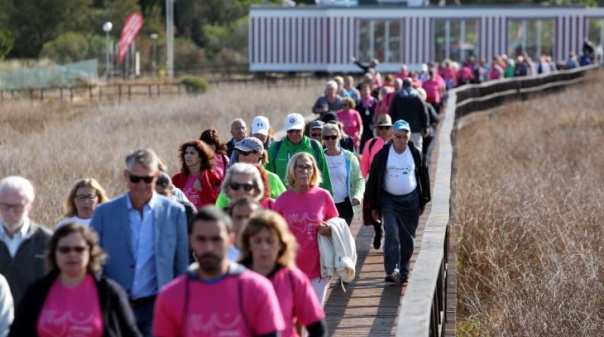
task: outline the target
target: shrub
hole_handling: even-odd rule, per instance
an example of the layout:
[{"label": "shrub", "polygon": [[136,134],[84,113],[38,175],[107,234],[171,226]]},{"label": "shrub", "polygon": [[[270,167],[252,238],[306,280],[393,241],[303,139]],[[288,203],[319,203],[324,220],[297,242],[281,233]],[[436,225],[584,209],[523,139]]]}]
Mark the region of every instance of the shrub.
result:
[{"label": "shrub", "polygon": [[192,94],[201,94],[206,92],[210,87],[210,83],[204,79],[197,77],[192,76],[188,76],[181,79],[181,84],[185,86],[187,93]]}]

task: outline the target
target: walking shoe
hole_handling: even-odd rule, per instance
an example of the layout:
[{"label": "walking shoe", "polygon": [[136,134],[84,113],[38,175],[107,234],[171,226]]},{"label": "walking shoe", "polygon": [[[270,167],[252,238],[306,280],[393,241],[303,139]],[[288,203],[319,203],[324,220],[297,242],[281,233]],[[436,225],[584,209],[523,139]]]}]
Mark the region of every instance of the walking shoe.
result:
[{"label": "walking shoe", "polygon": [[385,282],[391,283],[395,283],[397,284],[401,283],[400,276],[398,273],[394,272],[395,273],[390,274],[385,277]]},{"label": "walking shoe", "polygon": [[373,246],[375,249],[379,249],[381,246],[381,242],[383,234],[383,231],[376,231],[374,237],[373,242]]}]

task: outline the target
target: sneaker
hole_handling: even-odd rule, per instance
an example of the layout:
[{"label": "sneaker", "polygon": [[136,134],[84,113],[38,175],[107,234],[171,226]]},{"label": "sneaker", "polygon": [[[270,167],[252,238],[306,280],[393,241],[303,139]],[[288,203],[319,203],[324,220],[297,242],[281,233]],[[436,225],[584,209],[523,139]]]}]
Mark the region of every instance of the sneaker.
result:
[{"label": "sneaker", "polygon": [[401,283],[400,276],[398,273],[394,272],[395,273],[390,274],[385,277],[385,282],[391,283],[395,283],[397,284]]},{"label": "sneaker", "polygon": [[381,246],[381,242],[383,234],[383,231],[376,231],[374,237],[373,241],[373,245],[374,249],[379,249]]},{"label": "sneaker", "polygon": [[406,275],[399,275],[400,284],[401,283],[407,283],[408,281],[408,276]]}]

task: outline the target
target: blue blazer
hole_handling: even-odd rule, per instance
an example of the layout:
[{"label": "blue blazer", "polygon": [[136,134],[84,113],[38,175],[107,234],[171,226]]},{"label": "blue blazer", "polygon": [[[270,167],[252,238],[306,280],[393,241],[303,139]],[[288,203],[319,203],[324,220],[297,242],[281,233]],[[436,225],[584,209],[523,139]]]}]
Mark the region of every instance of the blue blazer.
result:
[{"label": "blue blazer", "polygon": [[[129,215],[127,203],[128,193],[99,205],[94,212],[90,225],[99,235],[99,243],[108,256],[108,260],[104,267],[104,275],[114,280],[122,286],[130,296],[133,283],[135,263],[131,245],[131,231],[129,221]],[[189,260],[188,255],[189,249],[188,245],[186,217],[184,207],[178,203],[155,193],[157,200],[156,205],[153,209],[154,221],[155,259],[158,290],[179,275],[186,273]]]}]

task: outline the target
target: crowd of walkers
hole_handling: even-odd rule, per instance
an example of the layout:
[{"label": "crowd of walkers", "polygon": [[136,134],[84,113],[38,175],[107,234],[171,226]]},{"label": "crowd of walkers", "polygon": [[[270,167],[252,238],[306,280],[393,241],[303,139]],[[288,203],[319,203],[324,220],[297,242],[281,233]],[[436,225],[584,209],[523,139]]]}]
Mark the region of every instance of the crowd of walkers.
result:
[{"label": "crowd of walkers", "polygon": [[230,128],[231,139],[224,143],[214,127],[203,130],[198,139],[186,140],[177,148],[180,170],[170,175],[166,165],[152,149],[141,149],[125,154],[122,173],[126,193],[109,199],[100,182],[90,177],[75,181],[66,198],[64,218],[43,227],[28,218],[35,201],[34,185],[24,177],[8,176],[0,181],[0,336],[245,336],[327,336],[324,306],[330,282],[339,278],[345,285],[355,276],[356,246],[348,228],[355,219],[374,228],[373,248],[384,250],[384,283],[401,285],[407,281],[418,221],[431,197],[428,170],[436,129],[445,110],[447,90],[461,84],[554,71],[555,67],[544,57],[536,67],[520,56],[514,61],[499,56],[489,65],[470,57],[459,69],[452,62],[430,63],[417,72],[409,72],[404,65],[398,74],[379,74],[377,59],[366,66],[354,60],[365,72],[359,84],[350,76],[332,78],[310,109],[313,121],[298,113],[288,113],[283,121],[284,138],[276,139],[269,119],[259,115],[248,121],[235,117]]}]

